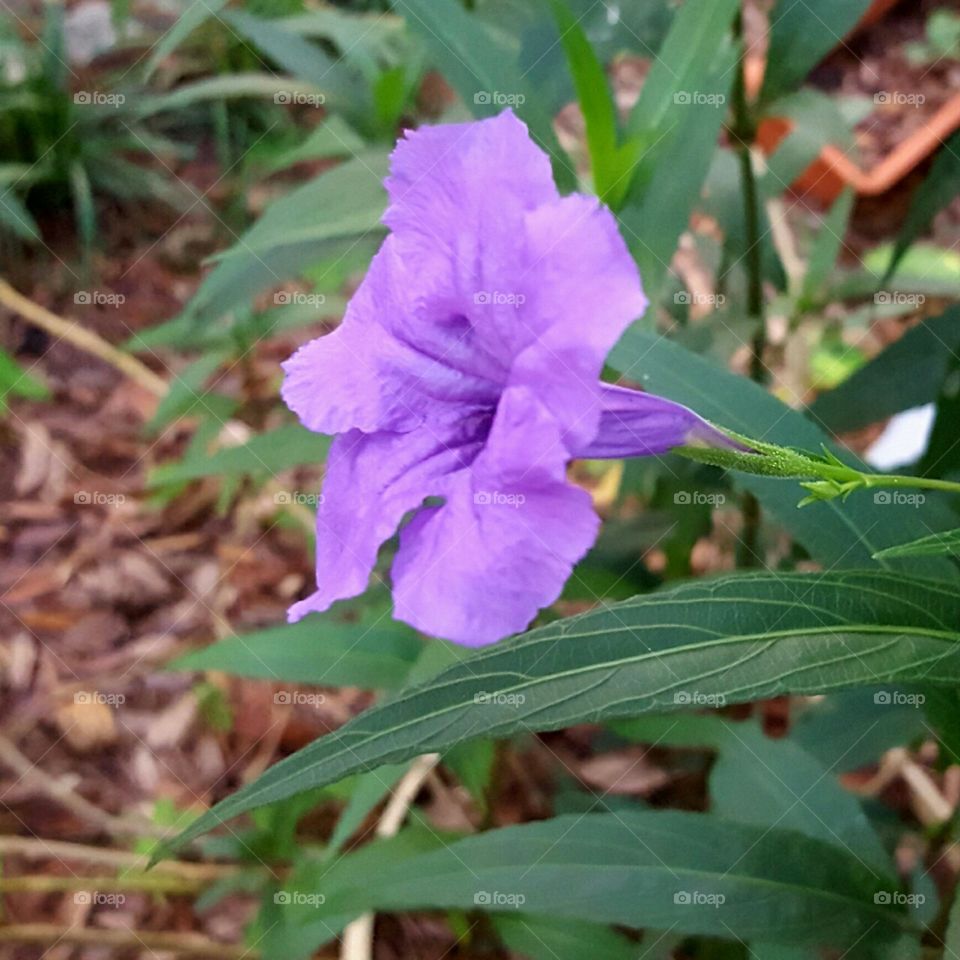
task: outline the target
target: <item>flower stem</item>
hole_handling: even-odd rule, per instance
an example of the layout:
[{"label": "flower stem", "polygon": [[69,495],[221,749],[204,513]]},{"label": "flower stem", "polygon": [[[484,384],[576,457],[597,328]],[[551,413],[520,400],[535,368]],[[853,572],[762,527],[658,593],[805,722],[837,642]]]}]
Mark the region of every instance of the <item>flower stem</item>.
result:
[{"label": "flower stem", "polygon": [[893,474],[876,474],[862,471],[843,462],[827,449],[820,455],[751,439],[727,430],[727,434],[744,446],[746,450],[711,447],[677,447],[674,452],[696,461],[739,472],[766,477],[799,480],[809,494],[799,506],[814,502],[845,498],[858,489],[897,488],[939,491],[960,494],[960,483],[931,477]]}]

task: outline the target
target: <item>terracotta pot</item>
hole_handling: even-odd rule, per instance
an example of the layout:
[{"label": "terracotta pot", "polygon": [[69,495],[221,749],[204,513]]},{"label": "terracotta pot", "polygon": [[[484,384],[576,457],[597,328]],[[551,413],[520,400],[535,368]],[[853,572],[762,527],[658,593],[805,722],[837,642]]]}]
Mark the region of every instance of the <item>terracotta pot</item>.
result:
[{"label": "terracotta pot", "polygon": [[[800,195],[814,198],[828,206],[833,203],[846,186],[852,186],[859,195],[876,196],[887,191],[938,148],[942,142],[960,127],[960,92],[944,105],[920,128],[895,147],[885,158],[868,170],[863,170],[838,147],[828,144],[821,151],[819,156],[791,186]],[[789,118],[770,116],[761,122],[757,132],[757,143],[768,156],[794,127]],[[898,0],[876,0],[858,23],[853,32],[876,22],[890,10]],[[754,96],[758,94],[762,85],[765,62],[758,58],[748,62],[745,73],[748,90]]]},{"label": "terracotta pot", "polygon": [[[821,151],[819,156],[792,185],[792,189],[800,195],[813,197],[826,205],[832,204],[846,186],[852,186],[859,195],[875,196],[886,192],[929,156],[953,133],[960,127],[960,92],[945,104],[921,127],[900,143],[878,163],[868,170],[863,170],[836,146],[828,144]],[[757,142],[766,154],[770,154],[793,127],[787,118],[772,117],[764,120],[758,129]]]}]

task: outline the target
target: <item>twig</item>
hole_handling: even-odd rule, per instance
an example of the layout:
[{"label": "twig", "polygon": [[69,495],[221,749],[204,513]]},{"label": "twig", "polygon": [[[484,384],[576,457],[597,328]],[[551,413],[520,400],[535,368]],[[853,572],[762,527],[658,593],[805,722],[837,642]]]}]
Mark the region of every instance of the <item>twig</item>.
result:
[{"label": "twig", "polygon": [[171,835],[170,831],[159,827],[148,820],[137,817],[117,816],[107,813],[85,799],[72,789],[31,762],[10,740],[0,733],[0,762],[8,766],[21,778],[80,818],[89,822],[114,835],[144,837],[166,838]]},{"label": "twig", "polygon": [[149,931],[134,931],[72,927],[61,927],[54,924],[17,924],[0,927],[0,943],[27,943],[49,945],[63,943],[81,946],[111,947],[120,950],[170,952],[181,956],[218,958],[222,960],[257,960],[261,954],[257,949],[238,945],[218,943],[197,934],[186,934]]},{"label": "twig", "polygon": [[[434,753],[420,756],[414,761],[397,785],[381,816],[375,829],[376,836],[383,838],[394,836],[400,829],[410,807],[424,782],[439,762],[441,755]],[[357,918],[344,929],[341,950],[341,960],[371,960],[374,919],[374,914],[370,912]]]},{"label": "twig", "polygon": [[0,278],[0,303],[24,317],[32,323],[59,338],[115,367],[131,379],[158,397],[164,397],[168,390],[167,382],[132,355],[119,350],[96,334],[73,321],[62,318],[23,296],[5,281]]},{"label": "twig", "polygon": [[194,895],[210,885],[210,880],[189,880],[170,875],[137,873],[137,874],[86,876],[26,875],[14,877],[0,877],[0,893],[28,892],[49,893],[95,890],[99,892],[131,891],[180,895]]}]

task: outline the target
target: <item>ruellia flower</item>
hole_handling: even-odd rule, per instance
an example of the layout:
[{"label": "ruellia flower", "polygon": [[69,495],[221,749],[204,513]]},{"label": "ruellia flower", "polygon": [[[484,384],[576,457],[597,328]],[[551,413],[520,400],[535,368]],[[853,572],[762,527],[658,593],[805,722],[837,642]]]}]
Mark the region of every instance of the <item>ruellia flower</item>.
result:
[{"label": "ruellia flower", "polygon": [[595,541],[599,523],[589,494],[566,479],[571,459],[657,455],[681,444],[730,444],[723,434],[683,406],[649,394],[600,382],[603,360],[626,327],[647,308],[640,277],[611,214],[592,196],[557,194],[547,155],[532,142],[524,124],[508,111],[480,122],[424,128],[406,134],[393,151],[384,222],[390,231],[336,330],[303,346],[284,365],[283,398],[309,430],[336,436],[329,453],[317,527],[317,591],[290,609],[291,621],[365,591],[381,545],[400,530],[391,572],[395,616],[426,633],[472,646],[488,644],[527,627],[539,609],[555,601],[576,563]]}]

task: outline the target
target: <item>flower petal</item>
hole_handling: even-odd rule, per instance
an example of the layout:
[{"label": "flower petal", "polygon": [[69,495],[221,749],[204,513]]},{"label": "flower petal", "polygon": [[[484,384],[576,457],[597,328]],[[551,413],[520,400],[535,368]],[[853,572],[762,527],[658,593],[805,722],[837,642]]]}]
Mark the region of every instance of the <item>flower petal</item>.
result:
[{"label": "flower petal", "polygon": [[360,594],[366,589],[380,546],[394,534],[404,515],[421,504],[426,497],[441,493],[450,474],[461,470],[473,460],[481,446],[488,426],[482,418],[466,416],[453,428],[440,435],[429,427],[405,434],[382,432],[368,435],[356,429],[336,437],[329,452],[321,500],[317,513],[316,572],[318,590],[289,609],[288,618],[292,623],[311,612],[322,612],[337,600]]},{"label": "flower petal", "polygon": [[519,317],[535,334],[514,362],[509,383],[529,385],[563,426],[565,442],[570,450],[589,441],[597,430],[602,410],[599,378],[606,357],[628,325],[643,314],[647,306],[637,267],[620,234],[614,216],[594,198],[572,194],[527,214],[527,266],[524,286],[530,291]]},{"label": "flower petal", "polygon": [[392,153],[390,174],[385,183],[391,202],[382,220],[388,228],[410,240],[407,250],[428,253],[440,244],[445,251],[457,249],[457,242],[484,235],[484,220],[495,216],[498,204],[528,210],[558,197],[548,155],[531,140],[526,125],[508,109],[496,116],[481,121],[423,127],[406,133]]},{"label": "flower petal", "polygon": [[283,399],[307,428],[322,433],[339,433],[356,428],[366,432],[411,430],[430,420],[456,415],[456,407],[465,403],[490,403],[499,389],[479,367],[479,361],[470,361],[469,323],[454,316],[422,318],[422,304],[413,296],[408,267],[399,260],[393,237],[389,237],[374,258],[366,276],[350,302],[342,324],[334,332],[305,344],[283,364],[286,375],[282,390]]},{"label": "flower petal", "polygon": [[574,456],[587,459],[624,458],[662,454],[681,445],[701,445],[716,446],[732,449],[745,449],[687,407],[656,395],[609,384],[602,384],[602,401],[603,409],[598,430],[593,440],[576,450]]},{"label": "flower petal", "polygon": [[401,532],[400,547],[393,565],[395,616],[430,634],[472,646],[487,644],[524,629],[540,609],[556,600],[575,565],[594,541],[599,524],[589,494],[566,481],[565,470],[568,455],[557,423],[529,389],[509,388],[503,395],[487,444],[470,469],[449,477],[443,506],[421,509]]}]

